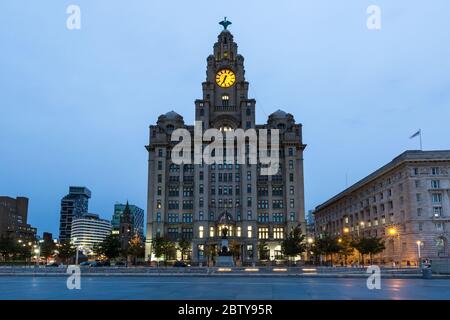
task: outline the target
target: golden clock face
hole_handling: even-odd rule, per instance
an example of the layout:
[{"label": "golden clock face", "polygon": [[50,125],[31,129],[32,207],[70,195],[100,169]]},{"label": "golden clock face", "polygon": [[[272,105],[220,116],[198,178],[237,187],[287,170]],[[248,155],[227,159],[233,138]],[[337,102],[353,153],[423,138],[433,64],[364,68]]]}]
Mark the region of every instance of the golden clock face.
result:
[{"label": "golden clock face", "polygon": [[219,71],[218,71],[216,75],[216,81],[217,85],[223,88],[227,88],[232,86],[235,82],[236,81],[236,77],[233,71],[229,69],[223,69]]}]

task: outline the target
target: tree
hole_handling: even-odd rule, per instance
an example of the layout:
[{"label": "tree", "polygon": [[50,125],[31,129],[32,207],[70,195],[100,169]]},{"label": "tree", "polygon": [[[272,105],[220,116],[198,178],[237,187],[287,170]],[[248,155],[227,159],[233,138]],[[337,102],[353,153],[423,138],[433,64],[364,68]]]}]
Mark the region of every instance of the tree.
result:
[{"label": "tree", "polygon": [[215,260],[214,258],[217,254],[217,249],[215,245],[205,245],[205,252],[207,259],[208,265],[209,267],[209,263],[210,259],[214,264]]},{"label": "tree", "polygon": [[57,256],[62,260],[67,263],[68,259],[69,259],[75,255],[77,250],[70,241],[71,240],[66,240],[62,242],[61,242],[57,249],[58,253]]},{"label": "tree", "polygon": [[339,255],[340,253],[343,257],[344,255],[344,264],[347,265],[347,257],[352,255],[354,251],[353,242],[353,240],[348,235],[344,235],[344,236],[340,238],[340,243],[338,240],[339,250]]},{"label": "tree", "polygon": [[187,252],[188,253],[191,249],[191,242],[186,239],[182,238],[179,242],[178,245],[179,249],[181,252],[182,259],[184,262],[184,258]]},{"label": "tree", "polygon": [[48,258],[53,256],[56,246],[54,242],[52,241],[45,241],[41,244],[40,248],[40,252],[41,256],[45,258],[47,264],[48,261]]},{"label": "tree", "polygon": [[370,263],[372,263],[373,259],[373,255],[380,253],[384,250],[385,250],[385,246],[384,241],[382,238],[372,237],[369,237],[365,238],[361,238],[355,241],[353,245],[355,249],[357,249],[360,254],[361,254],[362,258],[362,263],[364,266],[364,256],[368,254],[369,254],[370,258]]},{"label": "tree", "polygon": [[267,242],[266,240],[261,240],[258,245],[258,249],[259,257],[260,260],[267,260],[270,258],[267,255],[267,249],[268,251]]},{"label": "tree", "polygon": [[302,233],[301,230],[300,226],[296,226],[298,227],[293,228],[286,239],[284,239],[281,243],[281,250],[283,254],[284,255],[288,257],[289,259],[299,255],[306,250],[305,237]]},{"label": "tree", "polygon": [[161,257],[165,261],[175,253],[176,249],[175,243],[173,241],[166,237],[157,237],[152,240],[152,242],[153,252],[156,258],[160,259]]},{"label": "tree", "polygon": [[137,259],[141,257],[142,258],[144,257],[145,253],[145,248],[139,236],[135,235],[130,241],[130,243],[128,247],[128,255],[131,256],[134,265],[136,265]]},{"label": "tree", "polygon": [[241,251],[241,246],[237,241],[233,240],[234,241],[231,241],[229,248],[234,261],[236,264],[236,261],[240,259]]},{"label": "tree", "polygon": [[338,253],[339,253],[340,249],[337,238],[331,236],[327,234],[324,234],[323,236],[315,240],[315,250],[318,254],[323,255],[327,258],[329,254],[330,257],[331,265],[333,265],[333,254]]},{"label": "tree", "polygon": [[15,244],[12,238],[8,237],[1,236],[0,239],[0,254],[2,257],[4,261],[8,261],[9,257],[13,255],[16,250],[15,249]]},{"label": "tree", "polygon": [[100,243],[95,246],[93,251],[94,251],[96,255],[102,255],[108,258],[109,259],[114,259],[120,256],[121,250],[121,245],[120,240],[118,235],[116,235],[110,234]]}]

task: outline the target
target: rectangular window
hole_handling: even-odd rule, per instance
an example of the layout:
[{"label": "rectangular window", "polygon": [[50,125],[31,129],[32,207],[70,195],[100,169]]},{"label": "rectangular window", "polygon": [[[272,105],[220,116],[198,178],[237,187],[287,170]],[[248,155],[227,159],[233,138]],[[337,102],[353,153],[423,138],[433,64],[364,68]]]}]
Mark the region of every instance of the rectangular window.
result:
[{"label": "rectangular window", "polygon": [[199,226],[199,238],[202,239],[204,238],[204,228],[203,226]]},{"label": "rectangular window", "polygon": [[241,236],[242,232],[241,227],[237,227],[236,231],[236,235],[237,237],[241,237],[242,235]]},{"label": "rectangular window", "polygon": [[438,175],[439,173],[439,169],[438,167],[434,167],[432,168],[431,169],[431,175]]},{"label": "rectangular window", "polygon": [[182,228],[182,238],[188,240],[192,239],[193,237],[193,228]]},{"label": "rectangular window", "polygon": [[437,218],[442,216],[442,207],[433,207],[433,216]]},{"label": "rectangular window", "polygon": [[438,193],[433,193],[432,196],[432,202],[435,203],[441,203],[442,201],[442,194]]},{"label": "rectangular window", "polygon": [[267,213],[259,213],[258,216],[258,222],[263,223],[268,223],[269,221],[269,214]]},{"label": "rectangular window", "polygon": [[272,216],[272,221],[275,223],[282,223],[284,222],[284,218],[283,213],[273,213]]},{"label": "rectangular window", "polygon": [[248,226],[247,229],[247,236],[248,238],[252,238],[253,234],[252,236],[252,226]]},{"label": "rectangular window", "polygon": [[191,213],[183,213],[182,216],[182,222],[185,223],[192,223],[193,221],[193,214]]},{"label": "rectangular window", "polygon": [[209,237],[212,238],[215,236],[215,232],[214,227],[210,227],[209,232]]},{"label": "rectangular window", "polygon": [[438,180],[432,180],[431,183],[431,188],[435,189],[439,189],[440,187],[440,181]]},{"label": "rectangular window", "polygon": [[284,228],[282,227],[275,227],[273,230],[273,235],[274,239],[283,239],[284,237]]},{"label": "rectangular window", "polygon": [[293,148],[289,148],[288,150],[288,154],[289,156],[293,156],[294,154],[294,149]]},{"label": "rectangular window", "polygon": [[273,200],[272,203],[272,208],[275,209],[282,209],[284,207],[283,200]]},{"label": "rectangular window", "polygon": [[176,213],[169,213],[168,216],[168,222],[171,223],[178,223],[179,221],[179,215]]},{"label": "rectangular window", "polygon": [[269,237],[269,229],[266,227],[260,227],[258,230],[258,238],[261,239],[268,239]]}]

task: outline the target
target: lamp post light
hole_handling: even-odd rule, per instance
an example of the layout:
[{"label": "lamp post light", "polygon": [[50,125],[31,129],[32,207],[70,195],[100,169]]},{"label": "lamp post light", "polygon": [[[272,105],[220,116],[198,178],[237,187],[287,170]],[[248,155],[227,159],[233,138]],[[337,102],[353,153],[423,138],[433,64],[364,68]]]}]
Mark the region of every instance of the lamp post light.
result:
[{"label": "lamp post light", "polygon": [[40,250],[37,246],[34,250],[35,255],[36,253],[35,259],[36,257],[36,264],[37,268],[39,266],[40,254]]},{"label": "lamp post light", "polygon": [[76,257],[75,264],[78,265],[79,255],[78,248],[79,250],[77,243],[76,245],[77,238],[75,238],[77,237],[73,238],[73,244],[75,244],[76,252]]},{"label": "lamp post light", "polygon": [[418,266],[420,266],[421,252],[421,247],[423,244],[423,242],[419,240],[415,243],[417,244],[418,254]]},{"label": "lamp post light", "polygon": [[314,243],[314,239],[312,237],[308,237],[307,240],[308,247],[306,251],[306,261],[309,261],[311,258],[311,253],[310,255],[312,244]]}]

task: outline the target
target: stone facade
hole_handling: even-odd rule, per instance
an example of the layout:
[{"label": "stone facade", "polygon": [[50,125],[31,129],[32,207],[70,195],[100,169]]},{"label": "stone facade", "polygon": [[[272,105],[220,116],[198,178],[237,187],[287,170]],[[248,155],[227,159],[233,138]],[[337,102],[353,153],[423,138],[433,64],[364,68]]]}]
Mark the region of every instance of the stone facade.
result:
[{"label": "stone facade", "polygon": [[318,206],[315,211],[315,230],[317,237],[324,233],[337,236],[347,233],[355,237],[375,236],[385,238],[386,250],[376,258],[379,263],[413,264],[417,263],[420,251],[421,258],[449,257],[450,217],[450,151],[406,151],[391,162],[324,203]]},{"label": "stone facade", "polygon": [[[292,115],[279,110],[269,116],[267,124],[259,125],[255,123],[255,109],[256,101],[248,96],[249,83],[245,80],[244,57],[237,52],[237,46],[229,30],[222,30],[214,47],[214,53],[207,58],[206,81],[202,83],[203,97],[195,101],[195,118],[197,123],[201,122],[204,129],[215,128],[223,132],[233,129],[279,129],[281,138],[280,149],[281,170],[276,175],[264,176],[260,174],[260,166],[256,164],[233,164],[219,163],[207,165],[193,164],[177,165],[171,162],[171,133],[178,128],[184,128],[194,134],[194,126],[186,125],[182,116],[172,111],[160,116],[156,125],[150,125],[150,142],[147,148],[149,154],[146,253],[147,259],[152,259],[151,240],[158,236],[166,236],[176,241],[184,238],[192,241],[192,251],[189,256],[193,262],[202,262],[206,260],[207,252],[220,243],[222,228],[227,227],[230,242],[239,246],[241,261],[250,263],[262,258],[274,260],[280,256],[280,242],[291,228],[300,224],[304,228],[304,215],[303,154],[305,146],[302,142],[302,125],[296,123]],[[235,83],[227,87],[221,87],[216,80],[218,75],[223,69],[232,71],[235,75]],[[264,257],[258,257],[258,243],[264,239],[268,243],[268,250]]]}]

